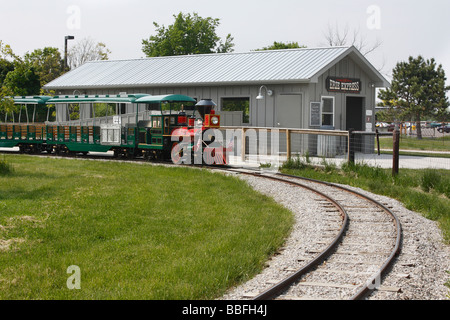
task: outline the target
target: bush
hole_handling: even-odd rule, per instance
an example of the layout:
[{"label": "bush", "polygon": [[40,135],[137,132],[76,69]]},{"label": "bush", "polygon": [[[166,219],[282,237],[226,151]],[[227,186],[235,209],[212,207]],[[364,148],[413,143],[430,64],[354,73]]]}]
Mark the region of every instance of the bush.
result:
[{"label": "bush", "polygon": [[391,177],[387,171],[379,167],[372,167],[365,163],[346,163],[342,165],[342,171],[348,175],[355,174],[359,177],[365,177],[363,178],[382,180],[380,181],[386,182],[390,181]]},{"label": "bush", "polygon": [[7,175],[12,173],[13,172],[13,168],[11,164],[4,158],[2,159],[0,159],[0,175]]},{"label": "bush", "polygon": [[307,164],[303,162],[300,158],[301,157],[297,155],[297,158],[291,158],[284,162],[282,166],[283,169],[303,169],[307,167]]},{"label": "bush", "polygon": [[422,176],[421,181],[421,187],[424,192],[431,192],[429,191],[433,189],[437,190],[440,187],[441,183],[441,176],[436,170],[428,169],[429,170],[425,170]]}]

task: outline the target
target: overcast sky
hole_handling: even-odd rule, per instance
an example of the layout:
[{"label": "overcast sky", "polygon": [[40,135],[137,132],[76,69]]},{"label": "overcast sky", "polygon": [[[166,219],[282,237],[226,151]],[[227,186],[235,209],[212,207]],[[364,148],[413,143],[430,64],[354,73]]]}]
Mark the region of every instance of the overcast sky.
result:
[{"label": "overcast sky", "polygon": [[49,46],[60,48],[63,52],[64,36],[73,35],[76,39],[69,42],[69,46],[84,38],[89,37],[99,42],[104,42],[111,51],[110,59],[131,59],[145,57],[142,51],[142,39],[147,38],[154,33],[153,21],[163,25],[173,24],[173,15],[180,12],[187,13],[197,12],[200,16],[219,18],[221,23],[217,33],[224,39],[229,32],[234,38],[235,52],[244,52],[270,45],[275,41],[294,42],[311,47],[326,46],[325,34],[330,26],[341,29],[358,30],[369,45],[381,40],[382,46],[366,57],[377,69],[381,69],[388,79],[396,63],[420,54],[427,58],[433,58],[444,67],[448,79],[450,77],[450,43],[448,33],[450,29],[450,0],[430,0],[426,1],[410,0],[338,0],[317,0],[311,1],[289,0],[229,0],[223,1],[201,0],[166,0],[162,1],[126,0],[0,0],[0,39],[11,46],[15,53],[21,56],[28,51]]}]

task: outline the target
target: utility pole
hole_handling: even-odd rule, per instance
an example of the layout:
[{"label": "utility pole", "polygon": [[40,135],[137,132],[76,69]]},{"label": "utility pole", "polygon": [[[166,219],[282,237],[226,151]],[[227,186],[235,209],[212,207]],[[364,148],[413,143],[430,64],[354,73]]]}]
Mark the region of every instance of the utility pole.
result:
[{"label": "utility pole", "polygon": [[67,44],[68,40],[72,40],[76,38],[73,36],[65,36],[65,46],[64,59],[64,63],[63,70],[64,72],[68,71],[67,56]]}]

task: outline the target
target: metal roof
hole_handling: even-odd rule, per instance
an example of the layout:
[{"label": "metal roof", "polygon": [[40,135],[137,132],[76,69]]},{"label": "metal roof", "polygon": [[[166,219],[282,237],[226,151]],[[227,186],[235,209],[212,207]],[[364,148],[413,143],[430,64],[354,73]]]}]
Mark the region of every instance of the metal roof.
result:
[{"label": "metal roof", "polygon": [[304,82],[317,81],[320,72],[324,72],[340,59],[349,54],[356,56],[364,61],[362,65],[368,65],[367,69],[374,72],[381,82],[386,81],[354,47],[331,47],[327,48],[316,48],[258,51],[242,53],[210,54],[150,58],[131,60],[101,61],[88,62],[56,79],[44,86],[45,89],[80,89],[145,87],[168,86],[239,84],[291,82]]},{"label": "metal roof", "polygon": [[188,96],[182,95],[178,95],[175,94],[171,95],[156,95],[158,96],[147,95],[136,100],[135,102],[138,103],[145,103],[166,102],[196,102],[196,100]]},{"label": "metal roof", "polygon": [[14,96],[13,99],[15,104],[24,104],[22,105],[29,104],[34,104],[43,105],[52,97],[48,96]]},{"label": "metal roof", "polygon": [[83,95],[79,96],[75,95],[69,96],[71,95],[65,96],[56,96],[46,102],[48,104],[65,103],[134,103],[138,99],[147,96],[147,94],[129,94],[124,95]]}]

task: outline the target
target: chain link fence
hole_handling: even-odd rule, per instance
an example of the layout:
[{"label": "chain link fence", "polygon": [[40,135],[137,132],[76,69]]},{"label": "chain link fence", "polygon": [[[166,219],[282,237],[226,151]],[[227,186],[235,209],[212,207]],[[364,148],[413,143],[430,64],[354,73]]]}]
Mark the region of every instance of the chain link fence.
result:
[{"label": "chain link fence", "polygon": [[230,147],[229,158],[231,164],[240,165],[258,166],[271,164],[281,165],[289,159],[299,159],[304,162],[313,165],[332,165],[338,167],[345,163],[352,162],[377,167],[396,170],[404,168],[419,169],[429,168],[444,169],[450,169],[450,150],[449,142],[440,135],[426,139],[434,139],[434,143],[442,143],[443,147],[439,151],[416,150],[411,149],[411,144],[427,145],[429,140],[417,143],[418,139],[414,136],[398,135],[398,151],[394,147],[394,132],[372,132],[350,131],[265,128],[250,127],[246,128],[238,127],[222,127],[221,130],[225,144]]}]

